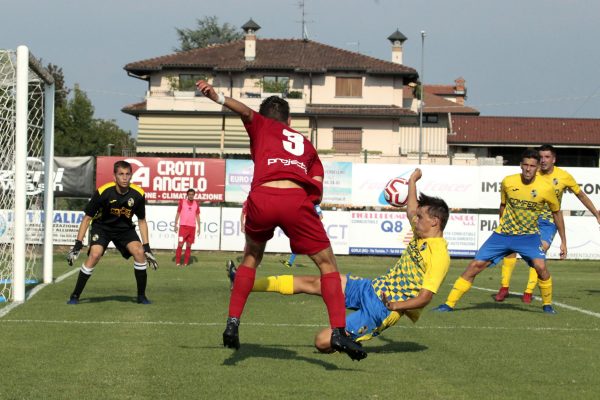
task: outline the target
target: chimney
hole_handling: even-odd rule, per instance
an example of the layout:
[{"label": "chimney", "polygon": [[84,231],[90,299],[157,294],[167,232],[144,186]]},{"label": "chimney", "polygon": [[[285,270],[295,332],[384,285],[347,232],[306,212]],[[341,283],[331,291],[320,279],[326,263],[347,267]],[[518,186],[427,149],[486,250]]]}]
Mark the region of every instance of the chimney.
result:
[{"label": "chimney", "polygon": [[254,61],[256,57],[256,36],[255,32],[261,28],[257,23],[251,19],[242,26],[245,33],[245,50],[244,55],[246,61]]},{"label": "chimney", "polygon": [[403,64],[403,60],[402,47],[403,44],[407,39],[398,29],[387,38],[392,44],[392,57],[391,62],[398,64]]},{"label": "chimney", "polygon": [[456,96],[457,94],[456,101],[459,104],[464,105],[465,100],[466,96],[466,91],[465,82],[464,78],[460,77],[454,80],[455,84],[454,92]]}]

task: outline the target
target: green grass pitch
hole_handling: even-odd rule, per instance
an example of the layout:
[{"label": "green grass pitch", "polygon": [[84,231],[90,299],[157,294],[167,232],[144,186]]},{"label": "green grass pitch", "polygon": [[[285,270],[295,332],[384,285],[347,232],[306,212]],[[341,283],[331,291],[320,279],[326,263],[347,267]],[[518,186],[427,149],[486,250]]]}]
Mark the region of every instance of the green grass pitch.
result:
[{"label": "green grass pitch", "polygon": [[[81,304],[72,306],[65,304],[76,280],[76,274],[50,285],[0,319],[1,344],[0,399],[387,399],[391,398],[464,399],[600,399],[600,262],[550,261],[557,315],[543,315],[539,298],[529,305],[523,304],[518,296],[511,296],[503,303],[495,303],[492,298],[499,285],[500,268],[483,271],[453,313],[438,314],[430,309],[444,301],[454,281],[468,261],[454,259],[447,279],[417,325],[404,318],[380,337],[364,343],[369,356],[361,362],[352,362],[345,354],[319,355],[312,346],[315,333],[328,322],[322,298],[307,295],[285,296],[269,293],[253,293],[248,300],[240,329],[241,350],[223,349],[221,339],[227,312],[229,288],[224,269],[225,261],[240,254],[216,252],[196,252],[194,262],[186,269],[175,268],[172,253],[158,252],[159,271],[150,270],[147,294],[154,304],[146,306],[134,303],[135,285],[132,265],[110,250],[96,269],[83,294]],[[395,259],[376,257],[338,257],[339,270],[371,278],[385,272]],[[280,255],[267,255],[256,276],[287,274],[318,274],[308,257],[298,256],[299,267],[288,269],[279,263]],[[510,292],[521,292],[524,287],[528,268],[519,260]],[[55,257],[55,277],[71,271],[61,254]]]}]

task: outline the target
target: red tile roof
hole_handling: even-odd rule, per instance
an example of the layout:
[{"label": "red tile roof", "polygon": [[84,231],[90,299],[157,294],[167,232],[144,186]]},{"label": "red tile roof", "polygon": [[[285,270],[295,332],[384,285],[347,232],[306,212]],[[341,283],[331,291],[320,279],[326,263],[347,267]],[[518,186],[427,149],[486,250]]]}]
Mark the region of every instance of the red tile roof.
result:
[{"label": "red tile roof", "polygon": [[308,40],[292,39],[256,39],[256,57],[254,61],[246,61],[244,57],[245,44],[243,39],[237,41],[205,48],[196,49],[130,63],[123,68],[134,74],[142,76],[151,72],[167,69],[192,69],[222,71],[273,70],[324,73],[330,71],[347,71],[371,74],[388,74],[405,76],[409,79],[416,79],[418,74],[413,68]]},{"label": "red tile roof", "polygon": [[[424,104],[423,113],[439,113],[466,114],[479,115],[479,111],[474,108],[459,104],[453,101],[448,100],[441,96],[444,90],[439,88],[445,88],[447,87],[454,88],[453,86],[439,85],[425,85],[424,98]],[[403,93],[404,98],[414,98],[413,88],[408,86],[404,86]],[[455,95],[453,91],[451,95]]]},{"label": "red tile roof", "polygon": [[600,146],[600,119],[550,118],[526,117],[482,117],[453,115],[451,129],[453,133],[448,135],[448,144],[517,144],[537,145],[544,143],[550,143],[556,145],[583,145]]}]

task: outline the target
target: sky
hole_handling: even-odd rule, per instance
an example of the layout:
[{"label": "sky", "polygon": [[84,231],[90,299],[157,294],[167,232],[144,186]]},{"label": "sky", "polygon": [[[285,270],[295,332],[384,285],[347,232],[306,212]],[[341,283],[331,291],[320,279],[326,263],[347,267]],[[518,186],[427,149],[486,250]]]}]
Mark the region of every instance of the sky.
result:
[{"label": "sky", "polygon": [[[404,44],[403,63],[418,70],[426,84],[452,84],[457,77],[464,77],[467,88],[467,105],[478,109],[485,116],[511,116],[585,118],[600,118],[600,23],[600,0],[304,0],[304,9],[307,32],[311,40],[385,60],[391,60],[391,44],[386,38],[398,28],[408,39]],[[178,44],[176,28],[195,28],[197,19],[216,15],[220,22],[240,27],[251,18],[262,27],[257,33],[258,38],[302,38],[302,9],[299,0],[161,0],[0,0],[0,49],[15,49],[20,45],[27,45],[35,56],[63,68],[67,86],[71,88],[77,83],[87,94],[95,108],[95,117],[115,121],[124,130],[137,134],[136,119],[120,111],[125,105],[142,101],[147,87],[146,82],[128,76],[123,67],[128,63],[173,53]]]}]

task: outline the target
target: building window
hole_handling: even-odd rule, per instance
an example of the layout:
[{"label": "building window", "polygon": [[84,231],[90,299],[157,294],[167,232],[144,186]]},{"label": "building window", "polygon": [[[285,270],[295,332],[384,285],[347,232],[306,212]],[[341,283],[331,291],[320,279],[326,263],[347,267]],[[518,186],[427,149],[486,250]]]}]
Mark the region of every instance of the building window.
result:
[{"label": "building window", "polygon": [[178,91],[196,91],[196,85],[195,85],[198,80],[205,80],[207,79],[206,75],[198,74],[179,74]]},{"label": "building window", "polygon": [[438,123],[438,115],[436,114],[424,114],[423,117],[423,122],[426,123]]},{"label": "building window", "polygon": [[336,97],[362,97],[362,78],[358,77],[354,78],[346,77],[336,77]]},{"label": "building window", "polygon": [[362,149],[362,128],[333,128],[333,148],[336,152],[345,153],[360,153]]},{"label": "building window", "polygon": [[287,93],[289,84],[289,77],[285,76],[264,76],[261,84],[263,93]]}]

